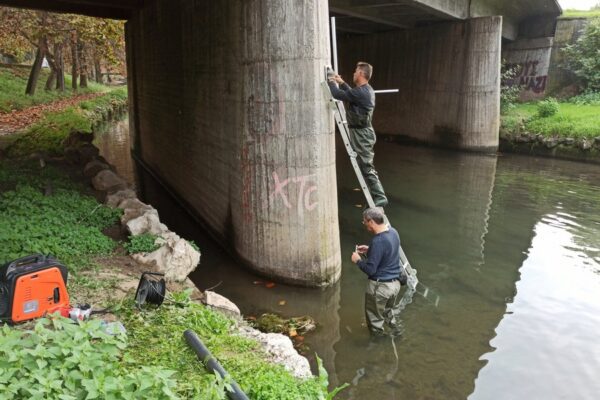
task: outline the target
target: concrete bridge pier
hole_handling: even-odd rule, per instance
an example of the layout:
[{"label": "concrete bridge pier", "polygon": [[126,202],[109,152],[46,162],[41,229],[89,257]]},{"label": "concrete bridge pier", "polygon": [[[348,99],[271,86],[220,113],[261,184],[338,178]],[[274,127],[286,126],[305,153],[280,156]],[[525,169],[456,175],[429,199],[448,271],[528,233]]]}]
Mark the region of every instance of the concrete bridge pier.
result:
[{"label": "concrete bridge pier", "polygon": [[306,286],[325,286],[337,281],[341,272],[333,123],[326,107],[320,84],[323,78],[323,65],[329,63],[328,2],[318,0],[298,1],[294,0],[182,1],[153,0],[145,2],[142,8],[133,12],[126,28],[129,73],[134,79],[130,84],[132,123],[138,157],[196,213],[218,237],[255,271],[278,280]]},{"label": "concrete bridge pier", "polygon": [[398,31],[360,35],[347,35],[341,41],[339,51],[343,76],[350,78],[356,61],[361,60],[369,62],[375,66],[372,86],[376,89],[399,88],[399,94],[378,96],[374,120],[375,129],[378,134],[394,135],[405,140],[439,146],[472,151],[495,151],[498,146],[502,17],[495,16],[468,19],[464,21],[443,22],[428,26]]}]

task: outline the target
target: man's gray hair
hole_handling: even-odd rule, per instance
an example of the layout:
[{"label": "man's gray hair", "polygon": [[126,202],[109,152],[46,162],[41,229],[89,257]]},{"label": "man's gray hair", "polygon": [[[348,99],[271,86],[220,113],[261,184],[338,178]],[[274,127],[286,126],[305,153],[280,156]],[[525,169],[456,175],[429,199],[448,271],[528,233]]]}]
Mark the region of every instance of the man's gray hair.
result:
[{"label": "man's gray hair", "polygon": [[359,61],[357,64],[357,68],[362,72],[364,77],[368,81],[370,80],[373,74],[373,66],[368,63],[363,61]]},{"label": "man's gray hair", "polygon": [[384,223],[385,219],[384,213],[382,209],[380,207],[377,207],[373,208],[369,208],[365,209],[363,213],[363,217],[366,221],[373,220],[376,224],[380,225]]}]

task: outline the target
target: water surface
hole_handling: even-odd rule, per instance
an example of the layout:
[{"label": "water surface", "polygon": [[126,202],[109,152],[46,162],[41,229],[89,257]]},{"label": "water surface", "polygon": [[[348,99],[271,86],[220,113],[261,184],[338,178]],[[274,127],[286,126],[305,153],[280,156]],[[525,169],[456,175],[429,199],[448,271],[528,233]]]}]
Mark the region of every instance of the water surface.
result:
[{"label": "water surface", "polygon": [[269,289],[256,281],[264,281],[240,266],[182,213],[165,194],[145,192],[170,228],[200,244],[203,260],[192,278],[202,290],[216,285],[216,291],[232,299],[247,316],[273,311],[289,317],[310,314],[319,324],[317,331],[306,336],[305,343],[325,361],[332,385],[351,383],[337,399],[598,399],[600,391],[600,347],[597,343],[600,325],[600,166],[564,161],[508,155],[486,156],[382,143],[377,146],[375,162],[391,202],[386,213],[399,231],[404,249],[424,285],[401,315],[405,334],[398,339],[371,340],[363,321],[363,292],[367,279],[349,259],[355,244],[370,240],[360,223],[362,199],[345,153],[338,153],[338,182],[343,273],[341,281],[329,290],[315,290],[278,285]]}]

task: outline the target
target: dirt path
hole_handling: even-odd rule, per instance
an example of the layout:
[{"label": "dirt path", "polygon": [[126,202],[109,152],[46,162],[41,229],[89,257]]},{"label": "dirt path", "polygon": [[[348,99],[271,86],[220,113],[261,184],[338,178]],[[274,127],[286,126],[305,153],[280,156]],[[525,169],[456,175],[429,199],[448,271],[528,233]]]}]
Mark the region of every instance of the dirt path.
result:
[{"label": "dirt path", "polygon": [[14,111],[7,113],[0,113],[0,136],[6,135],[17,132],[26,127],[36,122],[42,117],[45,112],[57,112],[74,105],[82,101],[97,97],[102,95],[105,93],[93,93],[91,94],[87,94],[75,96],[59,100],[49,103],[34,106],[19,110]]}]

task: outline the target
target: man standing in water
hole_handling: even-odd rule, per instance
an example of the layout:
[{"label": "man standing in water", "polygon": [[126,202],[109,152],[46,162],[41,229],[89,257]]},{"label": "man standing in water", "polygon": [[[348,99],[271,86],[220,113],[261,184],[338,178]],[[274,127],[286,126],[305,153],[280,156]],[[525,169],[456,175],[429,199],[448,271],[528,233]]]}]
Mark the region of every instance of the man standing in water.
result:
[{"label": "man standing in water", "polygon": [[[397,299],[401,289],[400,276],[400,240],[398,232],[392,227],[386,224],[383,212],[380,208],[368,208],[363,213],[363,224],[368,231],[374,235],[369,246],[363,245],[357,246],[356,251],[352,253],[351,259],[368,277],[368,281],[365,296],[365,310],[367,325],[372,333],[379,336],[384,335],[384,324],[388,323],[392,336],[401,333],[398,318],[400,311]],[[361,258],[361,254],[366,254],[366,259]]]},{"label": "man standing in water", "polygon": [[376,137],[372,124],[372,118],[375,105],[375,94],[372,87],[368,83],[372,75],[373,67],[365,62],[358,62],[353,75],[353,81],[356,86],[352,88],[338,75],[332,76],[328,82],[332,95],[335,99],[347,102],[349,105],[346,115],[350,133],[349,138],[352,146],[357,155],[357,161],[376,206],[385,207],[388,203],[385,193],[373,164],[374,156],[373,148],[376,141]]}]

